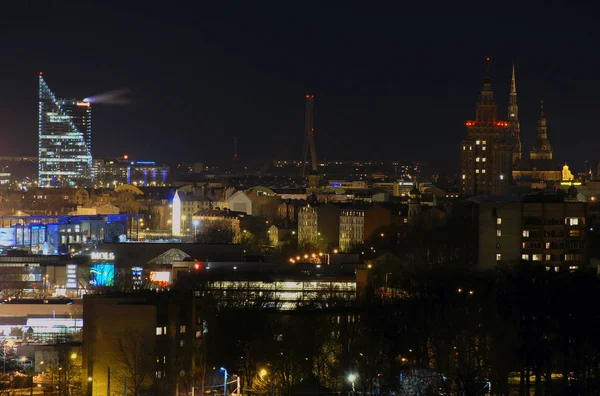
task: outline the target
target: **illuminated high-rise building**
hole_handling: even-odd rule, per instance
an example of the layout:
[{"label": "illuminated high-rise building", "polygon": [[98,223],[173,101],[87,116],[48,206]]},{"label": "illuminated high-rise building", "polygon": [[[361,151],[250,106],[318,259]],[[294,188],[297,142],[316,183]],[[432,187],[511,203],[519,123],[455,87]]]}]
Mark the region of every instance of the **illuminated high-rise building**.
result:
[{"label": "illuminated high-rise building", "polygon": [[516,96],[514,96],[514,106],[515,112],[510,122],[497,120],[497,111],[498,107],[495,101],[490,74],[490,59],[487,57],[487,73],[477,106],[475,120],[466,122],[467,132],[467,138],[461,142],[460,150],[461,170],[460,188],[462,196],[466,197],[483,195],[494,196],[500,196],[506,193],[511,180],[513,160],[513,153],[518,146],[514,142],[518,137],[509,126],[518,123],[516,111]]},{"label": "illuminated high-rise building", "polygon": [[39,79],[39,149],[38,184],[42,187],[79,187],[90,186],[92,182],[91,125],[91,103],[84,100],[67,99],[59,99],[50,89],[40,72]]}]

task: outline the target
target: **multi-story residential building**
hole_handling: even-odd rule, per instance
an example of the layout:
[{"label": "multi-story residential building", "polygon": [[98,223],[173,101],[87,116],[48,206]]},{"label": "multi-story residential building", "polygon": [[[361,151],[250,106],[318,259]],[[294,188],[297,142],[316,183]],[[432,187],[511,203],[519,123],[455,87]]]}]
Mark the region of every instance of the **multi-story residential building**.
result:
[{"label": "multi-story residential building", "polygon": [[365,215],[365,209],[343,209],[341,212],[340,219],[339,246],[342,252],[349,251],[354,246],[361,244],[364,240],[365,223],[364,219]]},{"label": "multi-story residential building", "polygon": [[318,226],[317,211],[315,207],[309,204],[305,205],[307,206],[301,208],[298,212],[298,245],[316,245],[318,241]]},{"label": "multi-story residential building", "polygon": [[586,245],[585,241],[587,204],[576,200],[577,191],[573,188],[566,195],[552,194],[528,195],[520,202],[483,202],[479,204],[479,268],[490,269],[497,265],[508,266],[523,262],[541,265],[555,271],[579,269],[587,264]]},{"label": "multi-story residential building", "polygon": [[38,182],[40,187],[81,187],[90,186],[92,182],[91,119],[91,103],[84,100],[72,100],[59,99],[50,89],[40,72],[39,79],[39,147]]}]

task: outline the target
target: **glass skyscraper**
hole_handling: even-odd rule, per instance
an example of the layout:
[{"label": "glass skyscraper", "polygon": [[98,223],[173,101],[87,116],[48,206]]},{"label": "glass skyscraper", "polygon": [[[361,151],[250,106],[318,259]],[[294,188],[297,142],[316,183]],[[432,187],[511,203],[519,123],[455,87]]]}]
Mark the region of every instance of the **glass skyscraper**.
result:
[{"label": "glass skyscraper", "polygon": [[58,99],[54,93],[50,90],[41,73],[39,77],[39,161],[38,184],[42,187],[84,187],[91,186],[92,182],[91,127],[91,103],[86,101]]}]

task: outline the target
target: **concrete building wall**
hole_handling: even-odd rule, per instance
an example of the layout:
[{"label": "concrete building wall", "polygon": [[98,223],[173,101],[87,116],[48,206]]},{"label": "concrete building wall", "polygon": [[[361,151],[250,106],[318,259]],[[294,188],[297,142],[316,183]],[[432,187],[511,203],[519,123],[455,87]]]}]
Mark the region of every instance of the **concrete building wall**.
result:
[{"label": "concrete building wall", "polygon": [[522,204],[519,202],[488,202],[479,204],[479,245],[478,268],[482,270],[490,270],[494,268],[498,265],[504,266],[517,264],[521,258],[521,237],[522,233],[521,222],[521,210]]}]

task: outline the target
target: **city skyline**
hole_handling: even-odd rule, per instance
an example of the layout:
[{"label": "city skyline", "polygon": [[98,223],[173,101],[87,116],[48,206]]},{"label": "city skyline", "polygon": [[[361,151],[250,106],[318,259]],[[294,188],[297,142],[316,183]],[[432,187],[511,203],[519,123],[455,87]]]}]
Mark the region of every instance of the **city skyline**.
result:
[{"label": "city skyline", "polygon": [[[9,141],[0,154],[34,155],[36,148],[31,144],[36,132],[35,77],[40,70],[52,78],[54,90],[73,97],[87,97],[109,91],[128,90],[134,101],[117,105],[99,104],[95,110],[94,158],[116,157],[128,152],[140,158],[169,162],[180,159],[211,162],[233,157],[235,136],[241,162],[261,158],[301,158],[304,123],[304,95],[311,91],[315,96],[315,134],[320,158],[345,159],[374,157],[364,152],[377,152],[379,158],[434,159],[455,164],[457,141],[464,133],[464,122],[471,118],[486,55],[492,58],[492,78],[500,113],[506,112],[513,60],[518,78],[523,150],[527,152],[534,142],[539,100],[543,99],[550,115],[548,126],[559,162],[568,161],[580,169],[586,159],[595,164],[594,152],[585,141],[593,137],[593,110],[596,106],[594,72],[600,58],[580,51],[594,35],[575,25],[576,10],[560,5],[539,9],[543,20],[525,26],[526,16],[507,22],[500,18],[491,22],[487,34],[472,37],[472,31],[463,26],[471,18],[403,17],[398,9],[377,10],[360,17],[353,6],[343,9],[321,8],[317,14],[298,10],[297,17],[271,17],[281,10],[239,9],[240,15],[213,7],[211,17],[190,17],[177,10],[166,10],[164,19],[151,9],[138,16],[132,7],[118,7],[114,13],[91,5],[75,6],[63,15],[59,9],[43,8],[16,9],[7,53],[15,62],[2,67],[6,96],[0,99],[4,109],[0,135]],[[57,34],[76,31],[59,56],[35,40],[40,30],[36,23],[49,14],[56,17]],[[456,44],[466,39],[475,41],[469,49]],[[551,56],[551,49],[564,52],[564,57]],[[564,22],[551,29],[550,21]],[[425,122],[434,112],[436,122]],[[311,24],[302,24],[302,17],[307,16]],[[76,48],[91,49],[77,54]]]}]

